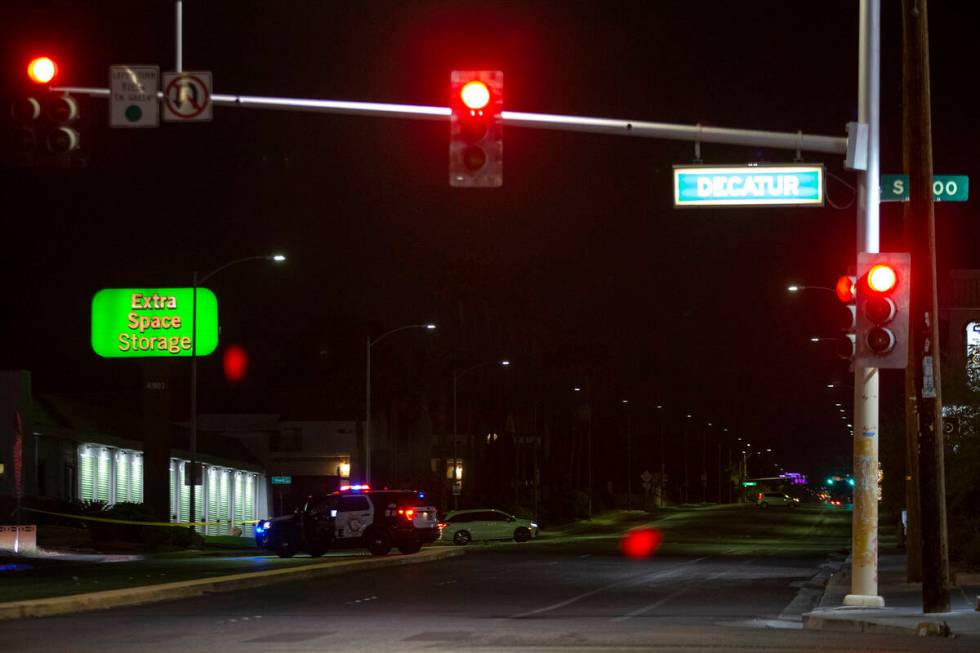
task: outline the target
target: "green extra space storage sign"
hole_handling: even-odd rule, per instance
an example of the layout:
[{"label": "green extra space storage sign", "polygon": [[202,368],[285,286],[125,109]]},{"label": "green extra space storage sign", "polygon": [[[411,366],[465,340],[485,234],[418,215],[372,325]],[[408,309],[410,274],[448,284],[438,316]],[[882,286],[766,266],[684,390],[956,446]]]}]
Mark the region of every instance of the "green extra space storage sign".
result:
[{"label": "green extra space storage sign", "polygon": [[[94,351],[100,356],[110,358],[150,357],[188,357],[192,355],[193,288],[157,288],[153,289],[104,289],[97,292],[92,301],[92,324],[91,341]],[[211,290],[198,287],[197,292],[197,356],[209,355],[216,349],[218,341],[218,321],[217,298]]]}]

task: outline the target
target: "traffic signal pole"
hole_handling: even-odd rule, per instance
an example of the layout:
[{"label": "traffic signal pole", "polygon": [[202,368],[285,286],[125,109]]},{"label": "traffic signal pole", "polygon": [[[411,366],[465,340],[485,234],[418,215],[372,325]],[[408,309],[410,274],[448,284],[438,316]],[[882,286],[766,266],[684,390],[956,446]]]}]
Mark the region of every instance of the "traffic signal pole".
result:
[{"label": "traffic signal pole", "polygon": [[[848,137],[807,134],[802,132],[778,132],[633,120],[508,111],[502,111],[502,119],[505,126],[651,138],[779,149],[844,155],[847,151]],[[451,109],[447,107],[318,99],[274,97],[215,93],[211,95],[212,103],[219,106],[240,107],[258,109],[441,121],[450,121]],[[97,87],[51,86],[49,91],[109,99],[110,89]],[[163,100],[163,94],[158,92],[159,100]]]},{"label": "traffic signal pole", "polygon": [[[844,606],[884,607],[884,600],[878,593],[877,575],[878,559],[878,511],[877,488],[878,468],[879,368],[854,366],[854,417],[853,466],[854,490],[852,526],[852,591],[843,598]],[[858,122],[867,124],[867,160],[865,169],[858,171],[857,252],[879,253],[879,149],[880,67],[880,0],[860,0],[858,109]]]}]

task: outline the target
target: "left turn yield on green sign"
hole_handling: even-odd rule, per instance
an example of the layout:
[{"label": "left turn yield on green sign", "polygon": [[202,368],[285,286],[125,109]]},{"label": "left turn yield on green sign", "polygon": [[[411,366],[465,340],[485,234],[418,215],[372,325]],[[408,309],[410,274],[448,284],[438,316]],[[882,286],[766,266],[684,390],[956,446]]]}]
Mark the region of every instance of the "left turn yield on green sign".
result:
[{"label": "left turn yield on green sign", "polygon": [[[92,320],[91,343],[96,355],[109,358],[160,357],[188,357],[192,355],[193,294],[194,288],[144,288],[138,289],[102,289],[92,299]],[[198,287],[197,291],[196,346],[198,356],[208,355],[216,349],[218,342],[218,317],[217,298],[210,289]]]},{"label": "left turn yield on green sign", "polygon": [[158,66],[114,65],[109,68],[110,88],[110,127],[117,128],[159,127],[160,103],[158,97],[160,82],[160,71]]}]

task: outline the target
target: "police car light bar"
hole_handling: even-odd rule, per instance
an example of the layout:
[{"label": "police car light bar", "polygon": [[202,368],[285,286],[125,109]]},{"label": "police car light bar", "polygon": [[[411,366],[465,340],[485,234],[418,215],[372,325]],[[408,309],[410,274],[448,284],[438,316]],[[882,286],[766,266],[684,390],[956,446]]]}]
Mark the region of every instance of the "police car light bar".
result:
[{"label": "police car light bar", "polygon": [[341,491],[361,491],[370,490],[370,486],[367,484],[356,484],[352,485],[341,485],[339,489]]}]

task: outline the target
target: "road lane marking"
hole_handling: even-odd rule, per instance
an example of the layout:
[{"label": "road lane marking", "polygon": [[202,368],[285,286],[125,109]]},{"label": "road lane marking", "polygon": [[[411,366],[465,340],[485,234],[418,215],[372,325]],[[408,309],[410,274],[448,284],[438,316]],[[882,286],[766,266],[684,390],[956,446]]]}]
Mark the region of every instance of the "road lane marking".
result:
[{"label": "road lane marking", "polygon": [[[508,619],[522,619],[553,611],[567,606],[604,591],[620,586],[655,580],[659,578],[675,574],[680,568],[675,568],[652,574],[646,572],[632,576],[617,582],[594,589],[557,603],[537,609],[509,616]],[[686,567],[706,559],[711,556],[705,556],[682,564],[680,567]]]},{"label": "road lane marking", "polygon": [[[636,617],[655,609],[680,596],[690,590],[692,586],[699,582],[699,578],[691,578],[683,587],[669,595],[650,604],[632,611],[624,615],[611,619],[611,621],[618,622],[625,621],[631,618]],[[731,570],[726,570],[721,572],[717,572],[708,576],[706,580],[714,580],[725,577],[731,573]],[[740,567],[748,564],[755,559],[749,559],[739,564]],[[674,571],[680,571],[679,569]]]}]

